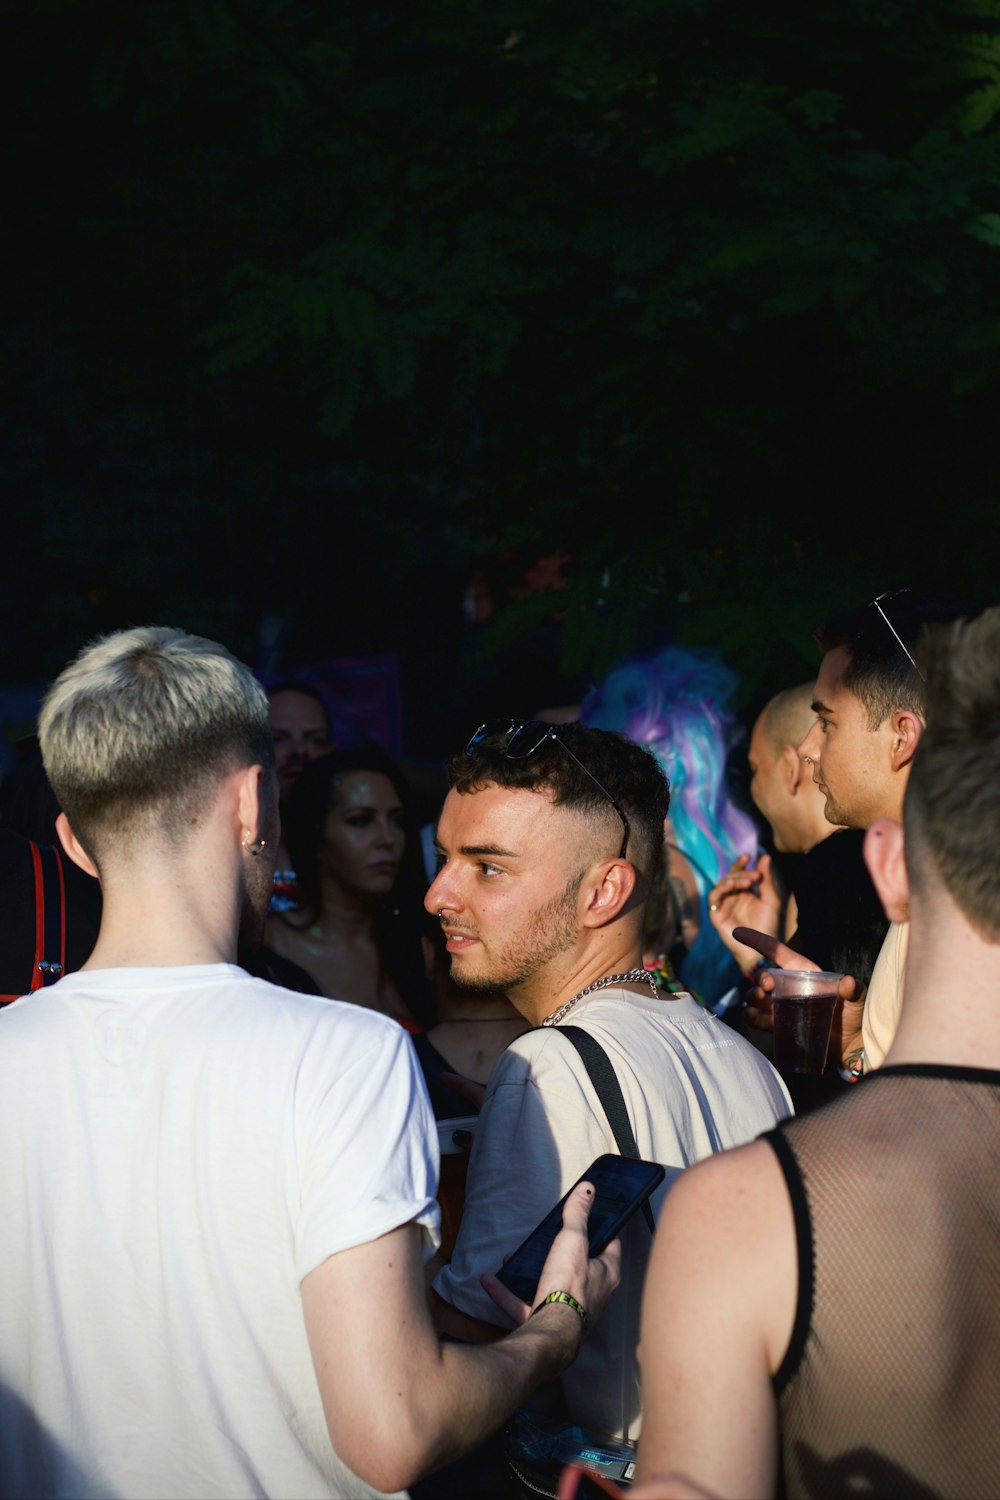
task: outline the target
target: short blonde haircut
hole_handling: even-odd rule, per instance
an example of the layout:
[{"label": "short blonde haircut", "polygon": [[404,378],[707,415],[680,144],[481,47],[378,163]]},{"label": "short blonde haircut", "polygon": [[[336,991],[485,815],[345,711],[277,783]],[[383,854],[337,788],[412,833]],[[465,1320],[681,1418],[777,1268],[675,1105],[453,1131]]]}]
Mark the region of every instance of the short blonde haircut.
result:
[{"label": "short blonde haircut", "polygon": [[168,627],[141,627],[112,634],[90,643],[58,676],[44,699],[39,718],[39,739],[45,768],[56,797],[79,838],[92,857],[106,837],[149,831],[179,843],[209,799],[221,776],[244,765],[272,765],[273,753],[266,694],[251,672],[218,643]]}]

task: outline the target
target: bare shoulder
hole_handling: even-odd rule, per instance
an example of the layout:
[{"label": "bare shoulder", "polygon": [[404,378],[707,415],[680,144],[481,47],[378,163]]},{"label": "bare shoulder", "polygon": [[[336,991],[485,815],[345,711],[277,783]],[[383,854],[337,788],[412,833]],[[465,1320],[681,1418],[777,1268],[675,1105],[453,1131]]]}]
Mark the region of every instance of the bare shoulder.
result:
[{"label": "bare shoulder", "polygon": [[787,1209],[787,1223],[791,1222],[790,1207],[783,1175],[774,1150],[762,1139],[748,1144],[716,1153],[682,1172],[668,1195],[664,1206],[662,1224],[682,1221],[691,1229],[704,1219],[717,1237],[722,1229],[759,1229],[769,1234],[779,1232],[782,1226],[782,1208]]},{"label": "bare shoulder", "polygon": [[797,1290],[797,1253],[792,1205],[778,1157],[767,1141],[757,1140],[747,1145],[717,1153],[683,1172],[668,1192],[660,1218],[650,1268],[651,1286],[660,1278],[691,1289],[700,1284],[725,1303],[742,1304],[741,1310],[751,1310],[756,1301],[747,1294],[768,1288],[768,1294],[759,1305],[767,1309],[767,1321],[757,1329],[766,1344],[772,1372],[779,1367],[791,1337]]},{"label": "bare shoulder", "polygon": [[777,1157],[767,1142],[757,1142],[717,1154],[683,1172],[668,1193],[658,1224],[645,1287],[639,1355],[643,1373],[644,1409],[637,1478],[653,1494],[652,1476],[678,1471],[693,1478],[709,1494],[734,1498],[773,1494],[777,1469],[777,1417],[771,1381],[789,1346],[797,1296],[796,1244],[790,1203]]}]

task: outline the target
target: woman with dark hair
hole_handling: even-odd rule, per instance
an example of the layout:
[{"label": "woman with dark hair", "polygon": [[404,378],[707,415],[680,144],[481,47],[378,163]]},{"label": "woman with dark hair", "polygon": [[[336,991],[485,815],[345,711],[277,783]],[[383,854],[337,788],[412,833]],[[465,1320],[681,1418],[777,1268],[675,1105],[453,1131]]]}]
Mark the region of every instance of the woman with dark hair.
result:
[{"label": "woman with dark hair", "polygon": [[433,1004],[421,946],[423,878],[415,832],[409,825],[409,792],[399,767],[379,746],[369,743],[324,754],[304,767],[283,806],[284,836],[298,878],[301,907],[276,914],[267,922],[265,944],[310,973],[324,995],[382,1011],[413,1030],[433,1023]]}]

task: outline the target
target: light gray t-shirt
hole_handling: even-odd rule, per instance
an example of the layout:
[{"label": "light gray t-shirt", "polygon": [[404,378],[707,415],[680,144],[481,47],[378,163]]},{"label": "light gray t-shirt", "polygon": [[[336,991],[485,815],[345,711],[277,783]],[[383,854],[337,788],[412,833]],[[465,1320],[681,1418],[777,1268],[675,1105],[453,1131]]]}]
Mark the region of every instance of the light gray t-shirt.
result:
[{"label": "light gray t-shirt", "polygon": [[[556,1027],[535,1029],[514,1040],[495,1065],[473,1142],[462,1223],[451,1262],[437,1275],[433,1286],[445,1301],[484,1321],[507,1327],[506,1319],[478,1282],[481,1272],[494,1272],[599,1155],[617,1150],[607,1117],[576,1050]],[[640,1157],[666,1165],[668,1177],[651,1202],[656,1216],[669,1186],[683,1168],[719,1150],[747,1142],[793,1112],[788,1093],[777,1072],[750,1043],[687,996],[644,997],[611,986],[579,1001],[564,1020],[589,1032],[605,1049],[619,1079]],[[622,1283],[561,1383],[572,1418],[591,1428],[614,1435],[637,1434],[641,1407],[636,1352],[642,1284],[652,1238],[642,1215],[635,1216],[623,1235]]]},{"label": "light gray t-shirt", "polygon": [[330,1444],[304,1325],[299,1282],[330,1255],[415,1221],[437,1242],[437,1143],[425,1090],[407,1035],[396,1023],[362,1008],[285,991],[229,965],[79,971],[0,1013],[0,1394],[0,1494],[124,1497],[366,1496],[376,1493],[341,1462]]}]

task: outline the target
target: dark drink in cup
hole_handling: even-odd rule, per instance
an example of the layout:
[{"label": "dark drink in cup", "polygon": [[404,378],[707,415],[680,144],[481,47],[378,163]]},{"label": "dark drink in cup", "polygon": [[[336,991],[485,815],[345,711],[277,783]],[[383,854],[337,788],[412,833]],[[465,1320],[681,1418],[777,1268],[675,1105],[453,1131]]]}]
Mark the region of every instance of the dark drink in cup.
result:
[{"label": "dark drink in cup", "polygon": [[773,1063],[779,1072],[819,1074],[825,1070],[837,997],[839,973],[785,970],[773,970]]}]

